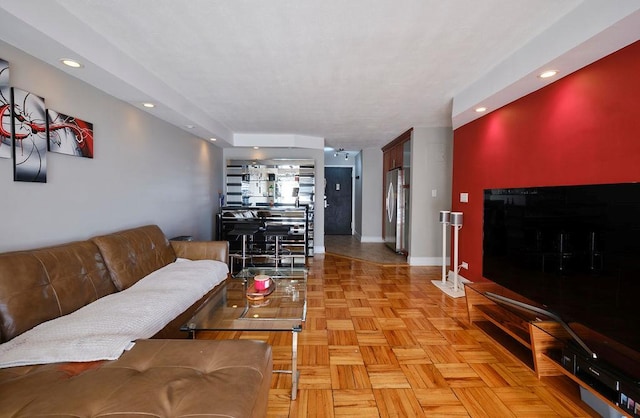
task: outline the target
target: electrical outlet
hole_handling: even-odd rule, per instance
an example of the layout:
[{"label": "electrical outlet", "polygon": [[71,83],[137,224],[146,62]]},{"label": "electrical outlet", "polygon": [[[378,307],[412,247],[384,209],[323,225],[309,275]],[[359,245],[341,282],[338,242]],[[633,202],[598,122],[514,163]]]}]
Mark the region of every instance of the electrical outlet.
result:
[{"label": "electrical outlet", "polygon": [[461,265],[461,267],[468,270],[469,266],[467,262],[462,262]]}]

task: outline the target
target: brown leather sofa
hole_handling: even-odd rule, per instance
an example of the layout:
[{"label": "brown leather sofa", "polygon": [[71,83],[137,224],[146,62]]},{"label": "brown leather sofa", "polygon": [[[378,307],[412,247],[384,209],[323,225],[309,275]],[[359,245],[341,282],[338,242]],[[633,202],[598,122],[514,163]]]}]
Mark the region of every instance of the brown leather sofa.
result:
[{"label": "brown leather sofa", "polygon": [[[179,330],[208,294],[171,322],[151,339],[137,340],[133,348],[114,360],[74,363],[58,363],[0,369],[0,416],[21,417],[107,417],[145,416],[154,417],[258,417],[266,415],[272,368],[271,347],[262,342],[243,340],[187,340],[187,335]],[[228,242],[210,242],[168,241],[158,226],[149,225],[77,242],[46,248],[0,254],[0,344],[5,342],[41,323],[72,312],[102,297],[127,288],[148,274],[176,260],[176,258],[228,260]]]}]

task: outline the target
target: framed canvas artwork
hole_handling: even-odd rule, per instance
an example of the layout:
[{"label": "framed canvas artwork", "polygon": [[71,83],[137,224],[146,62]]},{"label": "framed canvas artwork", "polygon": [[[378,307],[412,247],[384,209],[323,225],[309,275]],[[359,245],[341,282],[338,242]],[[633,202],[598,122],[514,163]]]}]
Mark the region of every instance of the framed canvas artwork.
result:
[{"label": "framed canvas artwork", "polygon": [[14,160],[14,181],[46,183],[47,173],[46,169],[47,133],[46,112],[44,99],[32,93],[12,87],[11,91],[13,110],[11,119],[12,123],[13,154]]},{"label": "framed canvas artwork", "polygon": [[77,118],[49,109],[47,109],[49,136],[49,151],[64,154],[89,158],[93,158],[93,124]]},{"label": "framed canvas artwork", "polygon": [[0,131],[0,158],[11,158],[11,109],[9,79],[9,63],[1,58],[0,60]]}]

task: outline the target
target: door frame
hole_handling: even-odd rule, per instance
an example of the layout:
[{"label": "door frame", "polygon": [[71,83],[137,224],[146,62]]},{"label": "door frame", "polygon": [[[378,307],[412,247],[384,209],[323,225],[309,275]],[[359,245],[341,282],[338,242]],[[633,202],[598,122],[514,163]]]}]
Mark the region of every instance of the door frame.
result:
[{"label": "door frame", "polygon": [[326,179],[324,169],[329,168],[351,168],[351,234],[353,237],[355,230],[355,165],[325,165],[323,169],[323,183],[324,181],[323,190],[323,203],[324,205],[324,200],[326,188]]}]

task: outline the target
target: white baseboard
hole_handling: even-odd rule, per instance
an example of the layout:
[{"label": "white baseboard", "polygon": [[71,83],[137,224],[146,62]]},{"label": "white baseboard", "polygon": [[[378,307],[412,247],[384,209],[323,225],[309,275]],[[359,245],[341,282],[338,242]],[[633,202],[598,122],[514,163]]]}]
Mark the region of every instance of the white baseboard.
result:
[{"label": "white baseboard", "polygon": [[374,236],[359,236],[359,239],[361,243],[383,243],[385,242],[383,238],[379,236],[378,237]]},{"label": "white baseboard", "polygon": [[[410,254],[407,260],[409,265],[414,266],[442,266],[442,257],[412,257]],[[446,259],[447,264],[449,264],[449,258]]]}]

